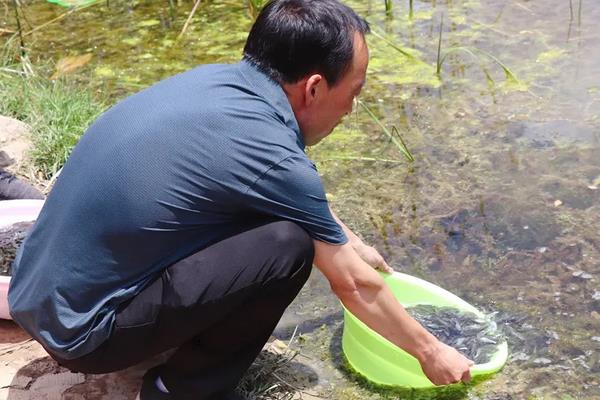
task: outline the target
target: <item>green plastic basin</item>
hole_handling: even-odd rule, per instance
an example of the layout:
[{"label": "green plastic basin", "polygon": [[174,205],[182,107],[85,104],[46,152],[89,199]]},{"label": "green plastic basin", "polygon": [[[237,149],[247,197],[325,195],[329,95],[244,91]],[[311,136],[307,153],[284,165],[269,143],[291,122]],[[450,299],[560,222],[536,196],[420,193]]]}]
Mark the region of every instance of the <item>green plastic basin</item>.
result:
[{"label": "green plastic basin", "polygon": [[[344,325],[342,341],[342,348],[348,362],[353,369],[370,381],[379,385],[413,388],[430,388],[434,386],[423,373],[418,360],[368,327],[357,318],[344,308]],[[424,280],[405,274],[396,272],[392,274],[382,274],[382,276],[400,303],[406,307],[422,304],[438,306],[449,306],[484,317],[483,313],[462,299],[446,290]],[[507,343],[503,342],[497,346],[497,350],[488,363],[474,365],[471,369],[472,377],[491,374],[500,370],[506,362],[508,355]]]}]

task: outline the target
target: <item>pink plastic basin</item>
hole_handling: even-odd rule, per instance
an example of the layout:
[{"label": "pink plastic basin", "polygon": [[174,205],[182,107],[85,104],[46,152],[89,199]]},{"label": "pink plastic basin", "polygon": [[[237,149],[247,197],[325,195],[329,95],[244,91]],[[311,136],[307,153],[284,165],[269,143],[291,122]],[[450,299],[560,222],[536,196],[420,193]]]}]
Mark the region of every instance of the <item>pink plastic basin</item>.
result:
[{"label": "pink plastic basin", "polygon": [[[37,218],[45,200],[7,200],[5,201],[0,201],[0,228],[2,228],[18,222],[33,221]],[[7,296],[10,279],[10,277],[0,275],[0,319],[11,319],[8,307]]]}]

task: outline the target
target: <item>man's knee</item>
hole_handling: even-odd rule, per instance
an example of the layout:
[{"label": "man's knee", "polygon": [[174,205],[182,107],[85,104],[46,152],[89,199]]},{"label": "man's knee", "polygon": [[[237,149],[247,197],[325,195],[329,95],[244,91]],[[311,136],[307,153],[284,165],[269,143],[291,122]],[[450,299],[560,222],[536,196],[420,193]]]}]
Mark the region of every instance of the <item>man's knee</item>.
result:
[{"label": "man's knee", "polygon": [[290,274],[294,274],[300,269],[311,269],[314,256],[314,249],[313,240],[305,230],[295,223],[288,221],[279,221],[271,224],[272,246],[286,258],[290,258],[295,269]]}]

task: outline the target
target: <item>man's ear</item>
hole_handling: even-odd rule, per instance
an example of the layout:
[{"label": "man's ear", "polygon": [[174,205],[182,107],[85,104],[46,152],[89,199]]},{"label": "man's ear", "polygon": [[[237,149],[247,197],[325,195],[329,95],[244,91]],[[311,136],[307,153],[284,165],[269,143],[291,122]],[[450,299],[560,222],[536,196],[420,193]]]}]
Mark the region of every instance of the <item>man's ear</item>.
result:
[{"label": "man's ear", "polygon": [[322,75],[318,74],[313,74],[308,77],[305,84],[305,94],[304,98],[305,102],[305,106],[311,106],[317,98],[320,93],[323,84],[325,83]]}]

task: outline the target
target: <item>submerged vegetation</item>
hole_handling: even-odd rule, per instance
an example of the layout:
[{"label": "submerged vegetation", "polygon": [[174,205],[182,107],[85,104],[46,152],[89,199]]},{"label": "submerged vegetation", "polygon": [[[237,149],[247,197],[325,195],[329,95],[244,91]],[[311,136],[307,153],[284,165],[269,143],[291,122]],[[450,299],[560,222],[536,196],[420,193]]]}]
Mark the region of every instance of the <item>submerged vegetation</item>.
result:
[{"label": "submerged vegetation", "polygon": [[[92,6],[97,9],[122,8],[122,2],[98,2],[88,1],[59,4],[71,6],[67,11],[34,26],[28,21],[28,30],[22,23],[27,14],[27,5],[11,0],[15,21],[14,35],[5,43],[5,50],[17,48],[21,54],[20,58],[3,57],[4,66],[0,84],[4,94],[17,89],[17,96],[7,96],[10,100],[1,102],[0,112],[19,117],[34,125],[36,150],[33,158],[37,167],[47,178],[60,168],[85,126],[105,107],[90,91],[82,90],[85,86],[81,74],[76,81],[69,79],[70,67],[74,70],[88,63],[95,66],[95,75],[103,81],[115,80],[123,74],[108,65],[96,63],[91,53],[66,58],[86,61],[74,67],[70,64],[60,80],[46,79],[44,73],[50,71],[49,65],[36,66],[34,71],[28,53],[33,50],[27,39],[50,28],[59,21],[63,21],[70,16],[85,12]],[[495,85],[494,79],[482,62],[483,57],[492,60],[504,70],[507,81],[519,83],[514,73],[503,63],[490,53],[470,46],[454,46],[442,50],[442,25],[440,29],[437,59],[433,68],[419,49],[400,46],[374,26],[372,35],[379,41],[372,50],[373,55],[370,70],[378,81],[402,84],[417,83],[439,88],[442,67],[451,54],[460,52],[471,55],[481,67],[489,84]],[[208,3],[201,7],[201,0],[193,0],[191,10],[187,13],[180,13],[181,1],[168,0],[165,4],[165,12],[160,11],[160,18],[137,22],[139,36],[125,37],[121,41],[134,49],[142,44],[147,30],[160,26],[166,36],[158,41],[165,52],[174,47],[178,47],[191,40],[191,29],[195,32],[215,28],[205,23],[193,24],[193,20],[205,20],[203,16],[198,15],[200,7],[205,14],[217,5]],[[413,161],[414,157],[397,127],[388,128],[380,121],[363,99],[360,107],[381,129],[407,160]],[[128,92],[144,87],[145,81],[135,76],[127,76],[121,81]],[[251,22],[265,4],[265,0],[245,0]],[[229,54],[219,49],[229,40],[224,35],[222,45],[206,37],[207,54]],[[385,13],[392,17],[392,0],[385,0]],[[413,0],[406,3],[409,18],[413,19]],[[170,63],[174,73],[183,70],[184,66],[178,67],[176,61]],[[397,60],[387,49],[393,49],[403,60]],[[57,78],[63,58],[58,63],[53,78]],[[241,33],[235,40],[241,44],[244,37]],[[64,114],[70,115],[67,119],[57,117]],[[142,57],[153,58],[151,54],[145,53]],[[12,68],[19,63],[21,71]],[[129,8],[138,6],[131,2]],[[393,65],[401,67],[395,71]]]},{"label": "submerged vegetation", "polygon": [[367,113],[373,120],[382,130],[406,158],[410,162],[414,161],[414,157],[410,151],[407,147],[404,141],[398,131],[396,127],[394,126],[391,131],[387,129],[385,125],[384,125],[364,102],[358,100],[358,103]]}]

